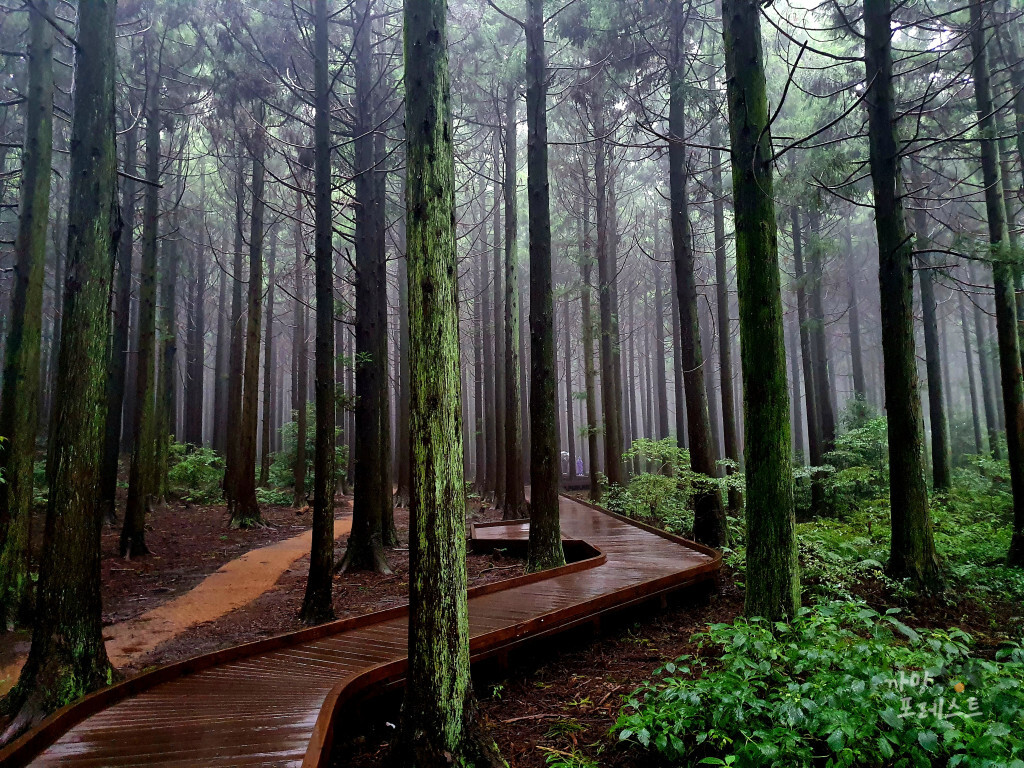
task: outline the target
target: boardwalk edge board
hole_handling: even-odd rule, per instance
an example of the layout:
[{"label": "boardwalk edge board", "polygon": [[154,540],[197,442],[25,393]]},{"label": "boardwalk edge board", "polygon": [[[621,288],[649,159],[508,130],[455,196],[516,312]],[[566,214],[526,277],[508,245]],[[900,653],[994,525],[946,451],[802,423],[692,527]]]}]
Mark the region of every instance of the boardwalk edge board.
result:
[{"label": "boardwalk edge board", "polygon": [[[0,766],[14,768],[26,765],[83,720],[126,699],[159,685],[225,664],[408,616],[408,604],[282,634],[200,655],[151,670],[99,690],[57,711],[37,726],[0,750]],[[709,560],[666,576],[578,602],[472,637],[470,650],[473,663],[503,653],[528,640],[556,634],[593,620],[603,613],[619,610],[713,577],[722,564],[720,552],[606,510],[576,497],[562,496],[569,501],[707,556]],[[334,720],[345,705],[374,687],[401,683],[407,668],[407,658],[402,657],[351,672],[333,685],[319,710],[302,763],[303,768],[322,768],[328,764],[334,731]],[[563,541],[567,552],[575,560],[558,568],[511,578],[471,588],[468,592],[469,599],[601,567],[607,563],[607,555],[590,542],[574,538]],[[522,537],[477,539],[477,530],[520,525],[529,521],[498,521],[473,525],[473,544],[511,548],[524,544]]]}]

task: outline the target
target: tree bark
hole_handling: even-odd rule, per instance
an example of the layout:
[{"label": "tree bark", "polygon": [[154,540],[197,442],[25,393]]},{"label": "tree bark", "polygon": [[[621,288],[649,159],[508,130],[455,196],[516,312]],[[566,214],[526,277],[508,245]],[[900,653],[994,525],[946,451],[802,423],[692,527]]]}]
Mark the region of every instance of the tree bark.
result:
[{"label": "tree bark", "polygon": [[[296,425],[296,450],[293,468],[294,487],[293,506],[299,510],[307,505],[307,452],[306,448],[308,436],[307,411],[308,369],[307,330],[308,326],[306,301],[304,260],[305,254],[302,230],[302,210],[304,193],[299,190],[296,194],[296,221],[294,227],[294,316],[293,347],[296,360],[292,389],[292,408]],[[333,538],[331,545],[333,551]]]},{"label": "tree bark", "polygon": [[903,212],[899,149],[892,69],[890,0],[864,0],[865,50],[870,157],[878,247],[885,391],[890,471],[890,502],[892,530],[888,571],[897,578],[908,578],[919,587],[929,588],[939,581],[939,567],[934,545],[926,487],[923,474],[923,426],[917,376],[913,322],[913,290],[912,251]]},{"label": "tree bark", "polygon": [[595,379],[596,375],[594,349],[594,321],[592,315],[592,279],[593,257],[591,251],[590,193],[589,184],[585,183],[583,207],[583,236],[581,241],[583,249],[580,260],[581,272],[581,317],[584,352],[584,375],[586,395],[586,408],[588,451],[589,462],[587,470],[590,481],[589,498],[595,501],[600,498],[600,486],[598,481],[599,463],[597,408],[597,399]]},{"label": "tree bark", "polygon": [[100,588],[100,534],[103,510],[96,504],[106,412],[106,366],[95,363],[107,359],[112,273],[120,226],[117,197],[117,156],[115,144],[114,95],[116,86],[115,1],[98,0],[80,5],[75,36],[75,80],[71,142],[66,284],[63,301],[63,319],[48,466],[49,491],[31,649],[17,684],[5,700],[5,709],[15,714],[1,740],[5,741],[61,706],[108,683],[111,672],[102,635]]},{"label": "tree bark", "polygon": [[959,306],[964,347],[966,359],[966,372],[968,380],[975,448],[975,453],[979,455],[984,451],[979,412],[979,405],[974,374],[974,361],[972,351],[968,318],[962,291],[959,295]]},{"label": "tree bark", "polygon": [[723,0],[723,22],[732,161],[743,388],[746,472],[747,569],[746,614],[780,620],[793,616],[799,607],[800,591],[796,544],[783,321],[771,165],[772,157],[758,0]]},{"label": "tree bark", "polygon": [[1014,530],[1008,554],[1008,564],[1024,568],[1024,393],[1014,286],[1014,255],[1011,251],[1000,174],[999,152],[989,76],[985,18],[991,7],[989,0],[972,0],[970,4],[971,34],[971,50],[973,57],[973,77],[980,136],[981,160],[992,262],[1003,409],[1006,430],[1007,452],[1014,503]]},{"label": "tree bark", "polygon": [[411,399],[410,426],[412,461],[410,559],[409,672],[394,763],[427,768],[440,768],[455,764],[473,764],[481,768],[500,763],[477,729],[469,665],[469,635],[465,557],[465,494],[461,416],[458,272],[455,236],[454,154],[447,55],[446,4],[440,0],[405,0],[404,12],[406,77],[407,173],[406,199],[409,283]]},{"label": "tree bark", "polygon": [[[161,128],[160,73],[151,59],[146,100],[146,186],[143,205],[142,242],[137,343],[136,389],[133,430],[133,444],[126,509],[120,537],[120,555],[127,558],[148,554],[145,538],[145,517],[152,498],[157,491],[156,461],[155,364],[156,348],[157,244],[159,233],[160,132]],[[155,42],[151,39],[146,41],[150,56],[155,58]]]},{"label": "tree bark", "polygon": [[694,540],[712,547],[724,547],[728,541],[728,529],[725,512],[717,485],[712,479],[717,473],[712,441],[700,335],[694,258],[689,220],[683,95],[684,81],[681,56],[683,46],[681,13],[678,2],[673,5],[676,13],[676,54],[671,66],[669,117],[669,171],[673,262],[679,293],[680,331],[680,354],[684,380],[691,470],[705,477],[694,490]]},{"label": "tree bark", "polygon": [[531,487],[529,540],[527,570],[536,571],[558,566],[566,563],[561,541],[559,510],[559,479],[560,471],[556,387],[555,336],[548,168],[547,123],[547,66],[544,35],[544,0],[528,0],[526,28],[527,52],[527,120],[530,292],[530,430],[531,438],[530,469]]},{"label": "tree bark", "polygon": [[263,416],[261,428],[261,440],[259,486],[266,486],[269,476],[274,399],[273,394],[274,375],[276,362],[273,340],[274,314],[275,269],[277,238],[273,230],[270,235],[270,247],[268,261],[268,282],[266,302],[266,323],[264,347],[263,396]]},{"label": "tree bark", "polygon": [[252,203],[249,245],[249,271],[248,278],[246,332],[242,388],[241,420],[239,426],[239,445],[235,493],[228,499],[228,510],[233,528],[249,528],[264,525],[256,495],[256,453],[259,401],[259,368],[263,280],[263,249],[264,235],[266,135],[264,126],[267,108],[261,100],[256,106],[252,131]]},{"label": "tree bark", "polygon": [[51,6],[49,0],[42,0],[29,8],[28,83],[27,87],[18,228],[15,243],[15,271],[11,303],[11,323],[6,342],[2,392],[0,399],[0,449],[0,510],[0,635],[7,631],[8,620],[24,621],[29,617],[32,587],[29,573],[34,459],[39,418],[42,305],[45,271],[51,177],[54,84],[53,69],[53,29],[44,18]]}]

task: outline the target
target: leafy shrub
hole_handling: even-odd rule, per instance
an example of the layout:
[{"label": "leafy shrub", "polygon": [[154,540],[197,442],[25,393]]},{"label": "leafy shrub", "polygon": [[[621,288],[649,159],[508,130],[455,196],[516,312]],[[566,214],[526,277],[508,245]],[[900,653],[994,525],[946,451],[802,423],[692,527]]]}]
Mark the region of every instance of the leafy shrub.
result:
[{"label": "leafy shrub", "polygon": [[170,467],[168,471],[169,493],[187,502],[206,504],[215,503],[221,499],[224,474],[224,461],[213,449],[178,443],[171,441],[168,455]]},{"label": "leafy shrub", "polygon": [[256,491],[257,500],[260,505],[271,506],[290,506],[294,500],[294,495],[291,490],[271,488],[257,488]]},{"label": "leafy shrub", "polygon": [[[293,420],[282,425],[280,429],[282,440],[282,450],[274,454],[269,470],[268,483],[271,488],[294,488],[294,468],[298,445],[298,426],[293,412]],[[307,406],[307,428],[305,444],[306,474],[306,495],[312,492],[315,475],[314,467],[315,447],[315,404],[310,402]],[[335,445],[335,460],[336,480],[340,479],[347,465],[348,449],[343,445]],[[336,436],[341,436],[341,430],[336,428]]]},{"label": "leafy shrub", "polygon": [[694,637],[703,653],[667,664],[628,698],[615,726],[620,738],[635,741],[660,753],[673,764],[693,764],[707,759],[708,764],[813,766],[828,765],[911,766],[1021,766],[1024,755],[1024,649],[1018,643],[1000,651],[995,662],[971,657],[969,636],[958,630],[917,632],[898,621],[892,608],[884,616],[857,602],[833,602],[802,609],[790,625],[757,619],[738,619],[732,624],[716,624]]},{"label": "leafy shrub", "polygon": [[825,488],[828,495],[831,508],[842,514],[849,513],[863,502],[888,496],[888,458],[887,425],[885,418],[874,418],[866,421],[836,438],[834,450],[824,455],[824,460],[830,469],[824,479]]}]

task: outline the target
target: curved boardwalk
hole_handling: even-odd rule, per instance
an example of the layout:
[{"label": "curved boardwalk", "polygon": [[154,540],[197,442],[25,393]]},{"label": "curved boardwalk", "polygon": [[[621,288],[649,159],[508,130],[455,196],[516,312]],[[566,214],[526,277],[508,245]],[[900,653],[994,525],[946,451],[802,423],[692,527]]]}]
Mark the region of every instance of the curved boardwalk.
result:
[{"label": "curved boardwalk", "polygon": [[[372,689],[401,680],[406,670],[407,609],[403,607],[333,623],[209,654],[165,667],[102,690],[61,711],[0,752],[0,765],[87,767],[154,766],[319,766],[328,764],[334,717],[348,701]],[[502,653],[527,640],[556,633],[624,607],[713,576],[720,564],[717,553],[563,497],[559,508],[566,547],[578,560],[562,568],[471,589],[468,598],[473,661]],[[479,546],[525,539],[525,523],[476,525],[472,535]]]}]

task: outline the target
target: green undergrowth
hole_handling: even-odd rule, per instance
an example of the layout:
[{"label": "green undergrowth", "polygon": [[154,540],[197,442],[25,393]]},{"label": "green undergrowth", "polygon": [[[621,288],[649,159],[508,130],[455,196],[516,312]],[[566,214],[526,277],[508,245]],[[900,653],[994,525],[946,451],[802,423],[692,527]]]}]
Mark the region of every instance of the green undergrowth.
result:
[{"label": "green undergrowth", "polygon": [[900,622],[896,608],[880,614],[858,601],[827,601],[802,609],[791,624],[741,618],[730,624],[715,624],[693,638],[699,649],[696,656],[684,656],[656,670],[653,678],[627,697],[614,729],[618,736],[657,753],[671,765],[801,766],[1000,766],[1024,768],[1024,647],[1008,643],[992,661],[971,656],[971,637],[958,629],[917,631]]},{"label": "green undergrowth", "polygon": [[212,504],[221,500],[225,467],[223,459],[218,453],[209,448],[201,448],[172,441],[169,450],[169,468],[168,473],[169,493],[184,501],[199,504]]}]

